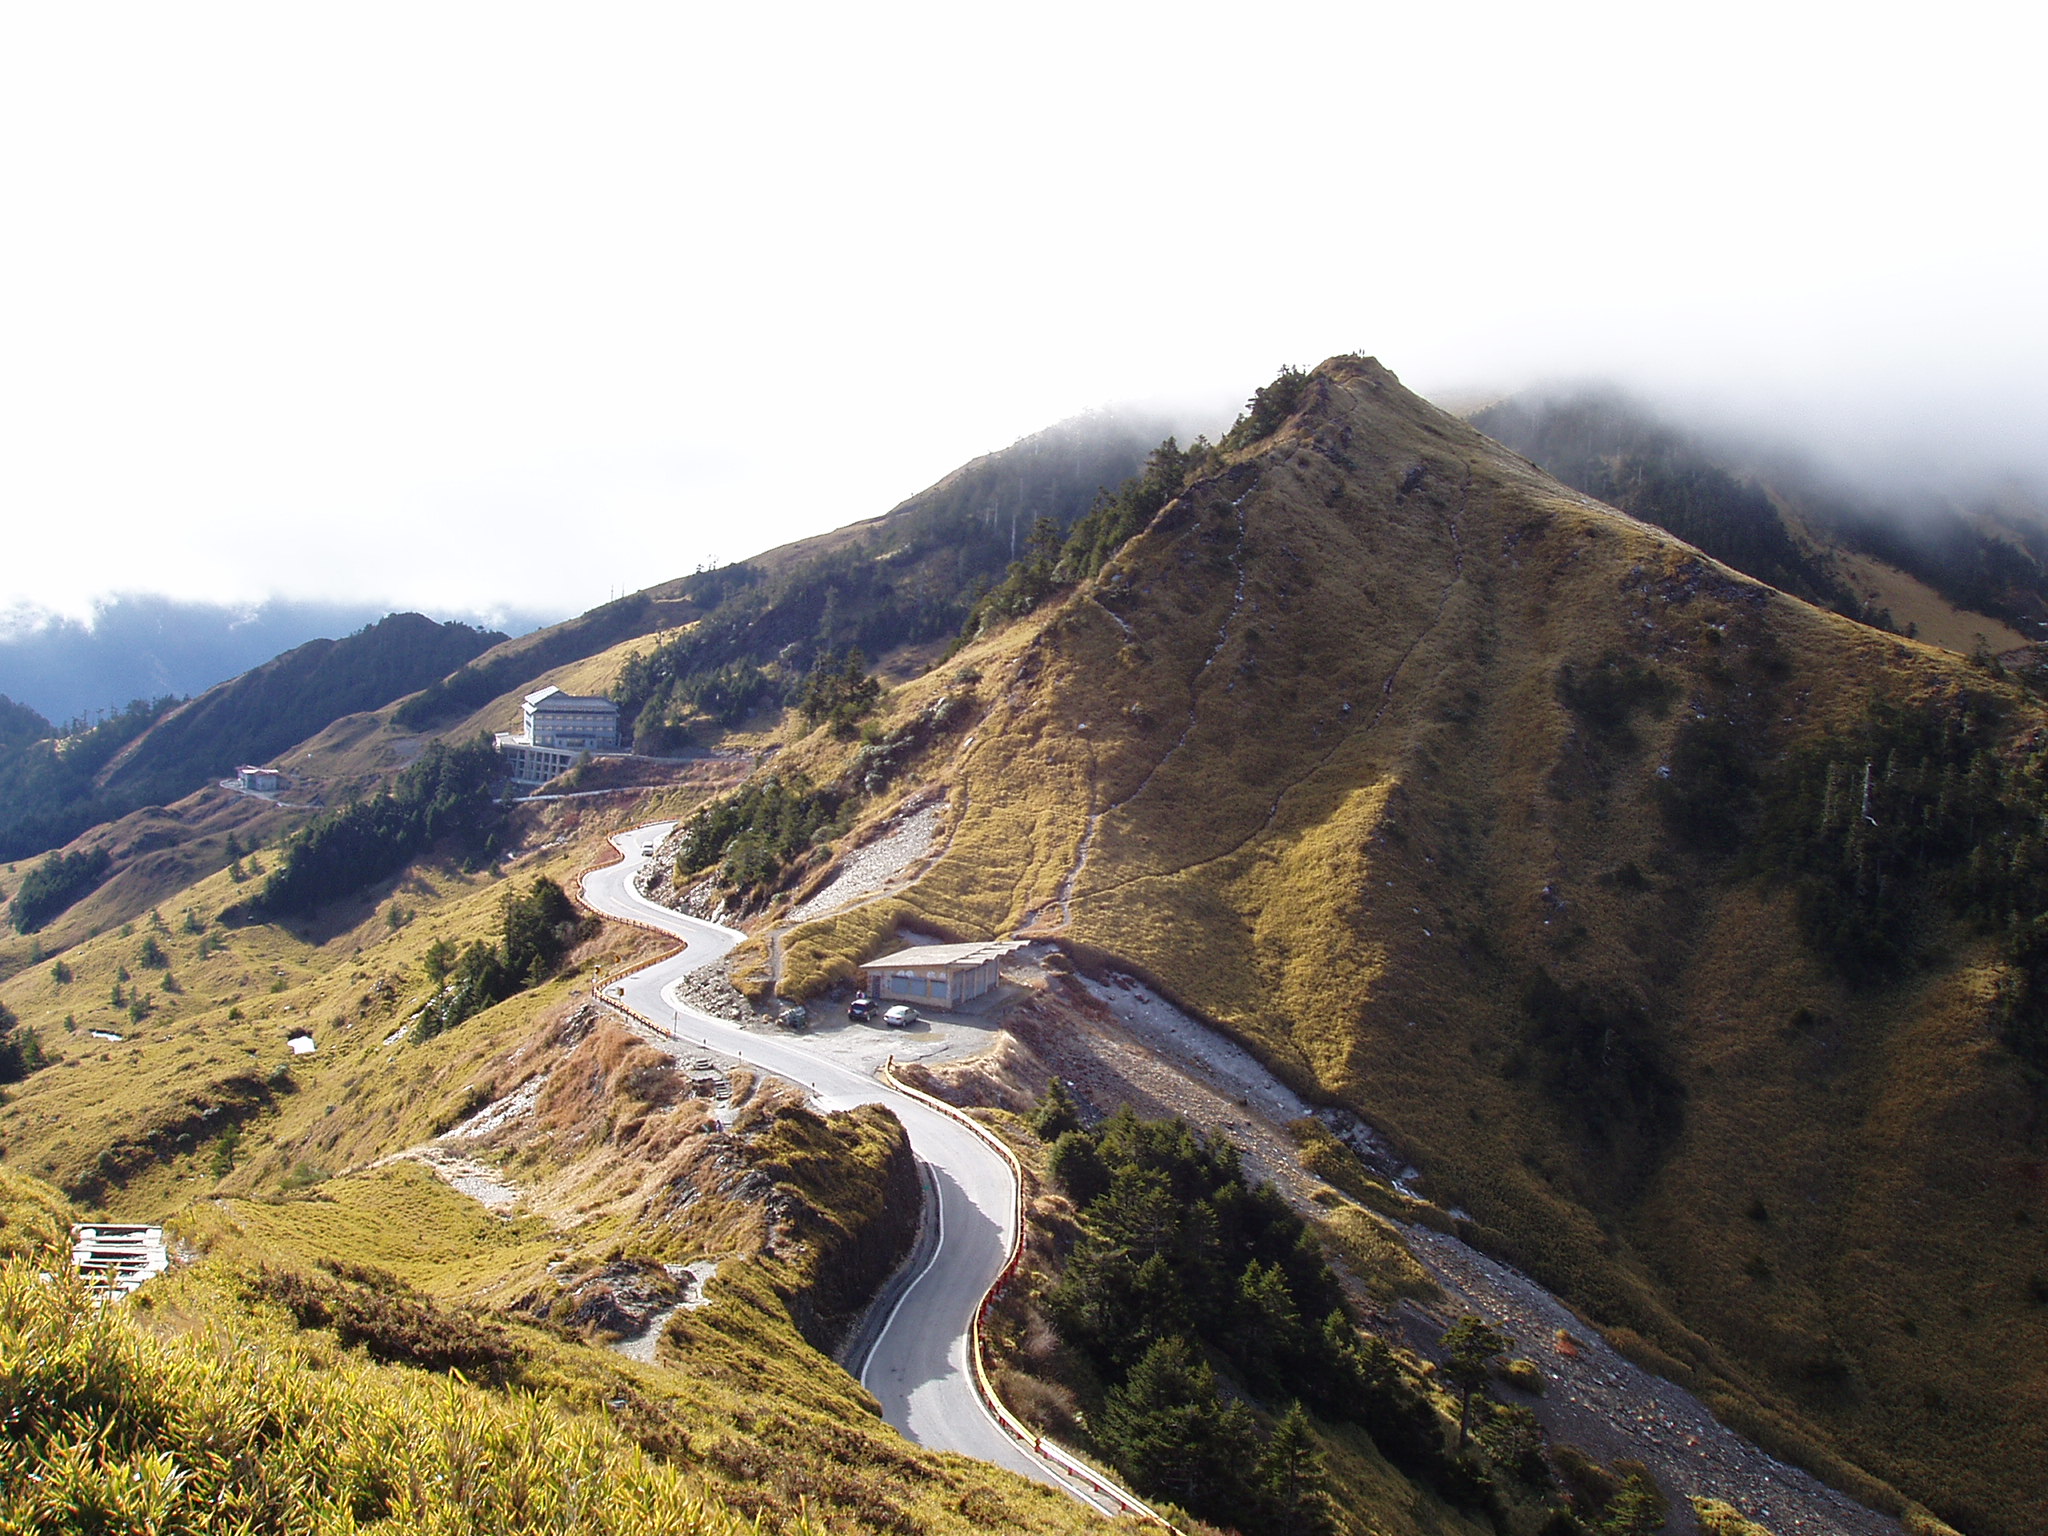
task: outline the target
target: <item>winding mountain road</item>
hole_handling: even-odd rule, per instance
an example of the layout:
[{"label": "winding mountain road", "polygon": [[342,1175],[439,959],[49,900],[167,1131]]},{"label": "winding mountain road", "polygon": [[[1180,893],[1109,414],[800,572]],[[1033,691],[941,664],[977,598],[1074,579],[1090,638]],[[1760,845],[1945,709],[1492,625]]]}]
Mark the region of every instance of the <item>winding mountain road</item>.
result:
[{"label": "winding mountain road", "polygon": [[1085,1485],[1006,1431],[978,1394],[968,1357],[973,1319],[988,1288],[1005,1266],[1016,1235],[1018,1185],[1008,1162],[977,1135],[929,1105],[806,1049],[800,1037],[764,1037],[690,1008],[673,990],[680,977],[726,955],[745,935],[662,907],[640,893],[634,881],[674,824],[658,823],[613,836],[623,860],[583,876],[582,897],[597,912],[672,935],[686,946],[680,953],[605,986],[605,996],[673,1033],[678,1041],[708,1047],[801,1086],[827,1111],[883,1103],[900,1119],[938,1197],[934,1214],[937,1238],[923,1267],[902,1286],[867,1352],[859,1380],[879,1401],[886,1420],[914,1443],[991,1462],[1057,1488],[1105,1514],[1120,1513],[1115,1500]]}]

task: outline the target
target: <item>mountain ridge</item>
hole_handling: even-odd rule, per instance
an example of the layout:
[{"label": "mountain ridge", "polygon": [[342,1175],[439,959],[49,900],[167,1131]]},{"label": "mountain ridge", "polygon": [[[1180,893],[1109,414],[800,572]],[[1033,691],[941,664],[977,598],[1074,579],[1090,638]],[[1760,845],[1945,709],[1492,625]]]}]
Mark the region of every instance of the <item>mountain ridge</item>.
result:
[{"label": "mountain ridge", "polygon": [[[1813,607],[1565,484],[1409,392],[1373,359],[1338,358],[1271,384],[1221,444],[1179,461],[1172,493],[1130,534],[1071,564],[1027,547],[952,655],[914,638],[869,716],[789,715],[745,735],[781,788],[767,814],[805,816],[797,856],[774,861],[737,979],[768,999],[824,996],[903,932],[1056,937],[1082,964],[1132,973],[1245,1043],[1310,1099],[1362,1114],[1406,1160],[1442,1218],[1564,1294],[1628,1352],[1698,1392],[1723,1419],[1882,1509],[1918,1500],[1977,1536],[2039,1529],[2045,1417],[2031,1411],[2048,1348],[2041,1317],[2040,1083],[2026,1051],[2048,990],[2048,960],[2030,927],[2045,861],[2022,827],[2048,766],[2041,706],[1998,667]],[[426,941],[406,931],[409,901],[464,940],[499,896],[429,860],[325,912],[307,934],[235,929],[247,973],[208,984],[241,1008],[260,960],[331,1030],[395,1015],[403,974]],[[932,849],[871,902],[806,922],[789,909],[909,807],[940,808]],[[757,578],[777,644],[836,650],[859,633],[829,605],[841,560],[872,554],[873,523],[829,548],[805,579]],[[283,1180],[332,1145],[376,1145],[373,1121],[280,1103],[294,1140],[262,1152],[262,1179]],[[522,808],[539,869],[624,811]],[[332,755],[371,759],[425,739],[377,710],[330,724]],[[462,1103],[482,1036],[450,1031],[414,1075]],[[625,673],[636,634],[670,584],[600,646],[558,664]],[[122,992],[132,944],[91,941],[92,986]],[[67,984],[40,973],[8,980],[46,1026]],[[348,1042],[356,1092],[380,1095],[368,1035]],[[222,874],[194,888],[196,933],[233,893]],[[700,804],[710,780],[666,792],[671,816]],[[518,1050],[501,1013],[489,1025],[493,1060]]]},{"label": "mountain ridge", "polygon": [[[1855,1482],[1826,1439],[1976,1530],[2026,1530],[2043,1492],[2015,1473],[2040,1435],[2011,1397],[2037,1354],[1960,1366],[1973,1330],[1932,1305],[1902,1245],[1927,1227],[1906,1192],[1952,1182],[1930,1150],[1930,1127],[1974,1116],[1976,1153],[1994,1166],[2029,1157],[2027,1068],[1998,1038],[1996,946],[1928,908],[1929,969],[1867,989],[1844,981],[1803,937],[1790,878],[1743,873],[1752,778],[1785,772],[1803,744],[1852,737],[1876,700],[1944,715],[1981,694],[2006,713],[2003,740],[2026,739],[2039,706],[1966,659],[1803,604],[1551,479],[1412,395],[1369,360],[1335,359],[1309,375],[1299,410],[1244,457],[1196,480],[1110,561],[1100,577],[955,658],[961,670],[903,690],[902,712],[970,686],[964,744],[901,787],[943,790],[957,809],[942,853],[896,900],[906,924],[971,935],[1040,931],[1126,963],[1249,1043],[1298,1085],[1364,1112],[1420,1165],[1442,1201],[1468,1207],[1485,1241],[1617,1328],[1645,1339],[1723,1406]],[[2003,1316],[2032,1338],[2025,1278],[2035,1248],[1981,1197],[1947,1207],[1939,1224]],[[828,919],[787,935],[796,991],[827,983],[872,940],[872,924]],[[1809,1196],[1862,1246],[1894,1254],[1851,1286],[1834,1253],[1788,1214]],[[1917,1319],[1915,1336],[1841,1316],[1863,1293]],[[1956,1374],[1971,1376],[1969,1428],[1915,1403],[1956,1394]],[[1826,1132],[1845,1117],[1874,1128],[1845,1153]],[[1894,1132],[1913,1157],[1890,1169],[1877,1151]]]},{"label": "mountain ridge", "polygon": [[2001,507],[1981,494],[1968,501],[1899,492],[1886,497],[1823,474],[1785,448],[1744,447],[1685,429],[1617,389],[1529,391],[1474,409],[1468,420],[1573,487],[1660,526],[1753,577],[1840,613],[1968,653],[1976,645],[2004,651],[2040,637],[2048,607],[2048,524],[2038,507]]}]

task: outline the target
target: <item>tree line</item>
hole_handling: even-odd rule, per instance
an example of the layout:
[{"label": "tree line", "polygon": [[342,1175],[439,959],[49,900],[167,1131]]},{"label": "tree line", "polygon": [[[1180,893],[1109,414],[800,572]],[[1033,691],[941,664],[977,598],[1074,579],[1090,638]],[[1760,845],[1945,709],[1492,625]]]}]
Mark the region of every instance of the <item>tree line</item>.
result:
[{"label": "tree line", "polygon": [[1440,1337],[1438,1375],[1453,1395],[1455,1413],[1441,1410],[1383,1341],[1358,1326],[1312,1232],[1271,1187],[1247,1178],[1238,1148],[1224,1135],[1202,1136],[1181,1120],[1146,1121],[1124,1107],[1091,1131],[1056,1078],[1029,1121],[1048,1148],[1048,1174],[1076,1208],[1078,1231],[1041,1303],[1065,1347],[1080,1359],[1068,1378],[1083,1400],[1091,1445],[1142,1493],[1245,1536],[1315,1536],[1335,1525],[1318,1423],[1349,1423],[1364,1430],[1386,1459],[1414,1481],[1502,1529],[1541,1529],[1545,1536],[1648,1536],[1664,1524],[1665,1501],[1646,1471],[1630,1462],[1607,1471],[1567,1447],[1546,1448],[1534,1414],[1489,1390],[1498,1376],[1540,1391],[1542,1376],[1527,1360],[1502,1366],[1515,1341],[1475,1316],[1454,1319]]},{"label": "tree line", "polygon": [[481,736],[456,747],[432,742],[386,791],[326,813],[292,833],[282,845],[277,864],[250,905],[256,915],[267,918],[304,916],[387,877],[439,841],[450,840],[474,858],[488,855],[497,818],[489,790],[504,771],[489,739]]},{"label": "tree line", "polygon": [[51,735],[0,750],[0,860],[14,860],[64,845],[89,828],[135,810],[143,801],[130,792],[107,792],[97,780],[116,755],[179,703],[176,698],[165,696],[152,700],[135,700],[90,728],[78,721],[62,736]]},{"label": "tree line", "polygon": [[853,648],[872,658],[912,643],[954,636],[1041,518],[1063,530],[1086,512],[1105,484],[1121,483],[1142,461],[1146,441],[1127,422],[1097,418],[1062,424],[969,465],[900,507],[849,542],[781,563],[747,562],[687,577],[682,592],[702,610],[699,621],[630,660],[612,694],[643,751],[679,744],[696,721],[730,724],[750,709],[773,703],[796,708],[808,679]]},{"label": "tree line", "polygon": [[[1056,1081],[1032,1123],[1050,1143],[1049,1176],[1078,1208],[1080,1233],[1043,1305],[1059,1336],[1086,1363],[1082,1389],[1095,1446],[1144,1494],[1170,1500],[1203,1519],[1257,1536],[1327,1529],[1327,1492],[1309,1414],[1360,1424],[1395,1465],[1467,1508],[1487,1505],[1488,1475],[1475,1460],[1452,1452],[1436,1410],[1406,1379],[1385,1343],[1359,1329],[1314,1236],[1273,1188],[1247,1178],[1238,1149],[1224,1136],[1203,1137],[1182,1121],[1145,1121],[1123,1108],[1094,1131],[1082,1128],[1072,1101]],[[1270,1409],[1273,1427],[1264,1430],[1247,1397]]]},{"label": "tree line", "polygon": [[1101,490],[1087,512],[1066,529],[1050,516],[1036,519],[1023,555],[1008,565],[1001,581],[972,604],[955,646],[1038,608],[1054,594],[1095,576],[1165,505],[1197,479],[1219,467],[1224,454],[1249,447],[1274,432],[1301,406],[1308,375],[1285,366],[1271,383],[1256,391],[1229,431],[1214,446],[1200,436],[1184,450],[1171,435],[1150,452],[1141,470],[1113,490]]},{"label": "tree line", "polygon": [[500,907],[500,931],[494,943],[476,939],[459,951],[445,939],[436,939],[423,957],[423,972],[436,991],[413,1020],[412,1039],[428,1040],[491,1006],[554,976],[571,949],[597,928],[596,920],[581,913],[556,881],[542,875],[522,894],[506,893]]},{"label": "tree line", "polygon": [[104,848],[51,854],[29,871],[9,906],[9,919],[17,932],[25,934],[37,931],[95,889],[105,879],[111,867],[111,856]]},{"label": "tree line", "polygon": [[1741,720],[1719,711],[1688,721],[1676,737],[1658,797],[1671,829],[1703,852],[1728,858],[1733,870],[1790,886],[1802,939],[1846,981],[1859,988],[1886,984],[1936,956],[1946,924],[1958,920],[1995,939],[2010,970],[1999,1000],[2001,1037],[2032,1073],[2048,1082],[2048,838],[2048,742],[2031,735],[2015,740],[2005,703],[1987,689],[1964,688],[1914,702],[1877,701],[1857,726],[1771,764]]}]

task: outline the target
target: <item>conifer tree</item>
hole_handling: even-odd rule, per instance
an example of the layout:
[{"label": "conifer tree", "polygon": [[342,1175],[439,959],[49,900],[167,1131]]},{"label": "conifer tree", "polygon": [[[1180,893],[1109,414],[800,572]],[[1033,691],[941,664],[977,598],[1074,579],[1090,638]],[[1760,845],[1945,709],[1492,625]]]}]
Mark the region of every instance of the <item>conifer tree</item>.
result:
[{"label": "conifer tree", "polygon": [[1030,1121],[1034,1133],[1043,1141],[1050,1144],[1058,1141],[1064,1134],[1081,1128],[1078,1107],[1059,1078],[1054,1075]]},{"label": "conifer tree", "polygon": [[1467,1438],[1470,1403],[1474,1392],[1487,1381],[1491,1363],[1513,1346],[1514,1341],[1475,1316],[1465,1315],[1456,1320],[1444,1333],[1442,1341],[1447,1353],[1443,1371],[1461,1390],[1458,1448],[1463,1449]]},{"label": "conifer tree", "polygon": [[1098,1151],[1095,1140],[1084,1131],[1069,1130],[1057,1138],[1048,1157],[1048,1171],[1055,1184],[1080,1207],[1087,1207],[1108,1189],[1110,1174]]},{"label": "conifer tree", "polygon": [[1279,1421],[1261,1454],[1254,1475],[1259,1507],[1257,1523],[1277,1536],[1320,1536],[1334,1527],[1326,1486],[1326,1465],[1304,1408],[1296,1401]]},{"label": "conifer tree", "polygon": [[1123,1382],[1106,1396],[1097,1438],[1141,1491],[1173,1500],[1199,1515],[1228,1520],[1241,1505],[1257,1436],[1250,1415],[1242,1404],[1224,1402],[1212,1369],[1178,1337],[1155,1342]]}]

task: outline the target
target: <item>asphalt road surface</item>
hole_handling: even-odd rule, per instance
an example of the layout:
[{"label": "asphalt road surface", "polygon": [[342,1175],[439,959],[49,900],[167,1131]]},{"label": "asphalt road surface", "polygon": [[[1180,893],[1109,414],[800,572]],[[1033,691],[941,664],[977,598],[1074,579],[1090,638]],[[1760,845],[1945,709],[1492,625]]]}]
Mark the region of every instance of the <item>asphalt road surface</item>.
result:
[{"label": "asphalt road surface", "polygon": [[967,1356],[970,1328],[981,1299],[1007,1259],[1016,1220],[1016,1183],[1007,1162],[970,1131],[920,1102],[806,1049],[801,1038],[759,1035],[687,1007],[670,990],[679,977],[728,953],[745,935],[671,911],[641,895],[632,881],[674,824],[661,822],[614,836],[624,860],[583,876],[583,897],[596,911],[670,932],[687,945],[680,954],[606,987],[607,993],[684,1042],[705,1046],[802,1086],[825,1111],[885,1103],[905,1125],[914,1154],[928,1167],[937,1195],[937,1239],[927,1265],[902,1288],[868,1353],[859,1380],[879,1401],[887,1421],[917,1445],[973,1456],[1049,1484],[1106,1513],[1113,1507],[1022,1446],[995,1420],[974,1389]]}]

